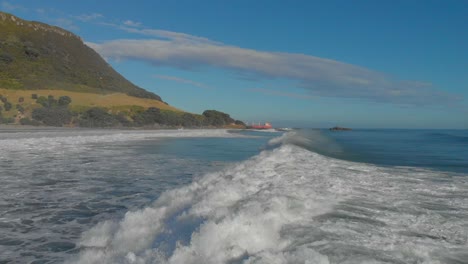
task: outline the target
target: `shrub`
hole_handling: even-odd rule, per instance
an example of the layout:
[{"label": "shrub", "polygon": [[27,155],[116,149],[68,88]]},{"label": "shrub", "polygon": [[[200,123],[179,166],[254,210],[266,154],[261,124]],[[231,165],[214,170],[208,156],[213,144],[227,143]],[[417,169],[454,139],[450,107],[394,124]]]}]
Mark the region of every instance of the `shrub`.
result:
[{"label": "shrub", "polygon": [[36,101],[36,103],[42,105],[44,107],[49,107],[49,103],[47,98],[43,96],[39,96]]},{"label": "shrub", "polygon": [[88,110],[82,114],[79,118],[79,125],[85,127],[110,127],[115,126],[119,124],[119,122],[115,116],[113,115],[108,113],[105,109],[97,107],[95,107]]},{"label": "shrub", "polygon": [[20,106],[22,105],[17,104],[16,107],[17,110],[23,114],[24,114],[24,109],[25,111],[24,107]]},{"label": "shrub", "polygon": [[68,96],[62,96],[60,97],[59,97],[58,101],[58,105],[61,106],[68,106],[72,101],[70,97]]},{"label": "shrub", "polygon": [[9,118],[5,118],[0,116],[0,123],[7,124],[15,123],[13,122],[15,121],[14,118],[10,117]]},{"label": "shrub", "polygon": [[45,108],[37,108],[33,110],[32,114],[32,118],[38,121],[40,121],[44,124],[50,126],[62,126],[62,125],[70,123],[72,117],[72,113],[66,108],[60,107],[49,108],[43,107]]},{"label": "shrub", "polygon": [[129,127],[133,125],[133,123],[128,119],[126,115],[122,113],[117,113],[119,114],[115,115],[116,120],[122,125],[126,127]]},{"label": "shrub", "polygon": [[0,62],[7,64],[11,63],[12,61],[13,63],[14,57],[7,53],[3,53],[1,54],[0,55]]},{"label": "shrub", "polygon": [[40,54],[38,50],[29,46],[26,46],[24,49],[25,54],[31,59],[36,59]]},{"label": "shrub", "polygon": [[38,95],[37,94],[33,94],[32,93],[31,98],[37,100],[38,99]]},{"label": "shrub", "polygon": [[54,99],[54,96],[50,95],[49,94],[47,99],[48,103],[48,107],[58,106],[57,105],[58,103],[56,99]]},{"label": "shrub", "polygon": [[24,97],[19,97],[18,102],[20,103],[24,102]]},{"label": "shrub", "polygon": [[161,123],[162,121],[162,117],[160,109],[153,107],[151,107],[146,110],[142,112],[135,114],[133,118],[134,120],[135,125],[140,126],[149,125],[153,125],[156,123]]},{"label": "shrub", "polygon": [[35,120],[31,120],[28,118],[23,118],[21,119],[20,120],[20,124],[23,125],[28,125],[37,126],[41,125],[41,123]]},{"label": "shrub", "polygon": [[12,107],[12,104],[10,102],[6,101],[5,103],[4,101],[4,105],[5,111],[10,111]]}]

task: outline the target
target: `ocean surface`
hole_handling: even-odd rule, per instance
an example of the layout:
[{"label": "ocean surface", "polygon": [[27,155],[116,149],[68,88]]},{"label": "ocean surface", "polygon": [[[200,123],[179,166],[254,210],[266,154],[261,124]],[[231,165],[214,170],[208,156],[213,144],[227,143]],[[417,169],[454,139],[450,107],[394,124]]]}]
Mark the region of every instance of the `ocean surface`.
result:
[{"label": "ocean surface", "polygon": [[358,130],[338,132],[302,129],[289,132],[208,130],[193,130],[151,131],[46,129],[42,130],[0,130],[0,263],[182,263],[230,263],[468,263],[468,130]]}]

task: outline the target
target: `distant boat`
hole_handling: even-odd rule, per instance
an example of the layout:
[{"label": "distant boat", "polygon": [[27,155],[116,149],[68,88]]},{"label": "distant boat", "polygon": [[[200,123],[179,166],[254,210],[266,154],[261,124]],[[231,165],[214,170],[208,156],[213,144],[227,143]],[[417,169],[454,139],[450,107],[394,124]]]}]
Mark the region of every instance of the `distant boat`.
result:
[{"label": "distant boat", "polygon": [[247,126],[247,128],[252,129],[272,129],[272,125],[271,124],[267,122],[267,123],[262,124],[264,125],[258,124],[259,125],[253,124],[249,126]]}]

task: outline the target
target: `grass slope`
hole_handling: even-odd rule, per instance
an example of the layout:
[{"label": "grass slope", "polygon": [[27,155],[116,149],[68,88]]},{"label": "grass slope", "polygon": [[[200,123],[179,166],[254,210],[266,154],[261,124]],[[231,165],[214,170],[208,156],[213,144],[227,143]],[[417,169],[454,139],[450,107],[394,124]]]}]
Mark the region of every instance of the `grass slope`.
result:
[{"label": "grass slope", "polygon": [[[36,99],[32,99],[32,94],[36,94],[38,97],[41,96],[47,97],[50,95],[57,99],[62,96],[69,96],[72,100],[70,107],[71,109],[79,112],[95,106],[104,107],[111,110],[129,112],[136,109],[145,109],[151,107],[155,107],[163,110],[167,110],[177,112],[181,112],[183,111],[155,99],[140,98],[121,93],[100,94],[77,92],[62,90],[15,90],[0,88],[0,95],[8,99],[9,102],[13,104],[13,109],[9,111],[2,111],[3,116],[10,117],[17,115],[17,112],[14,108],[16,104],[20,104],[24,108],[27,115],[35,108],[40,107],[36,102]],[[23,102],[19,103],[21,96],[24,100]]]}]

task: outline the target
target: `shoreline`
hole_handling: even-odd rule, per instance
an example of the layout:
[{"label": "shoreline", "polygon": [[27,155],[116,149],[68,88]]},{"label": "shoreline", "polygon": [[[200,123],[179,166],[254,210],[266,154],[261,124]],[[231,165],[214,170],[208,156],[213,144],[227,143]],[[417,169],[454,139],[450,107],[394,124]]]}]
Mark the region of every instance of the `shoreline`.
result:
[{"label": "shoreline", "polygon": [[[63,131],[72,130],[130,130],[128,131],[135,130],[174,130],[176,131],[181,129],[178,127],[69,127],[39,126],[26,125],[12,124],[0,124],[0,131],[23,130],[47,130],[56,131],[65,130]],[[242,130],[245,128],[221,127],[199,127],[195,128],[184,128],[181,130],[192,130],[211,129],[215,129],[238,130]]]},{"label": "shoreline", "polygon": [[57,127],[39,126],[26,125],[8,124],[0,124],[0,130],[16,130],[20,129],[37,130],[54,130],[65,129],[69,129],[71,128],[65,127]]}]

